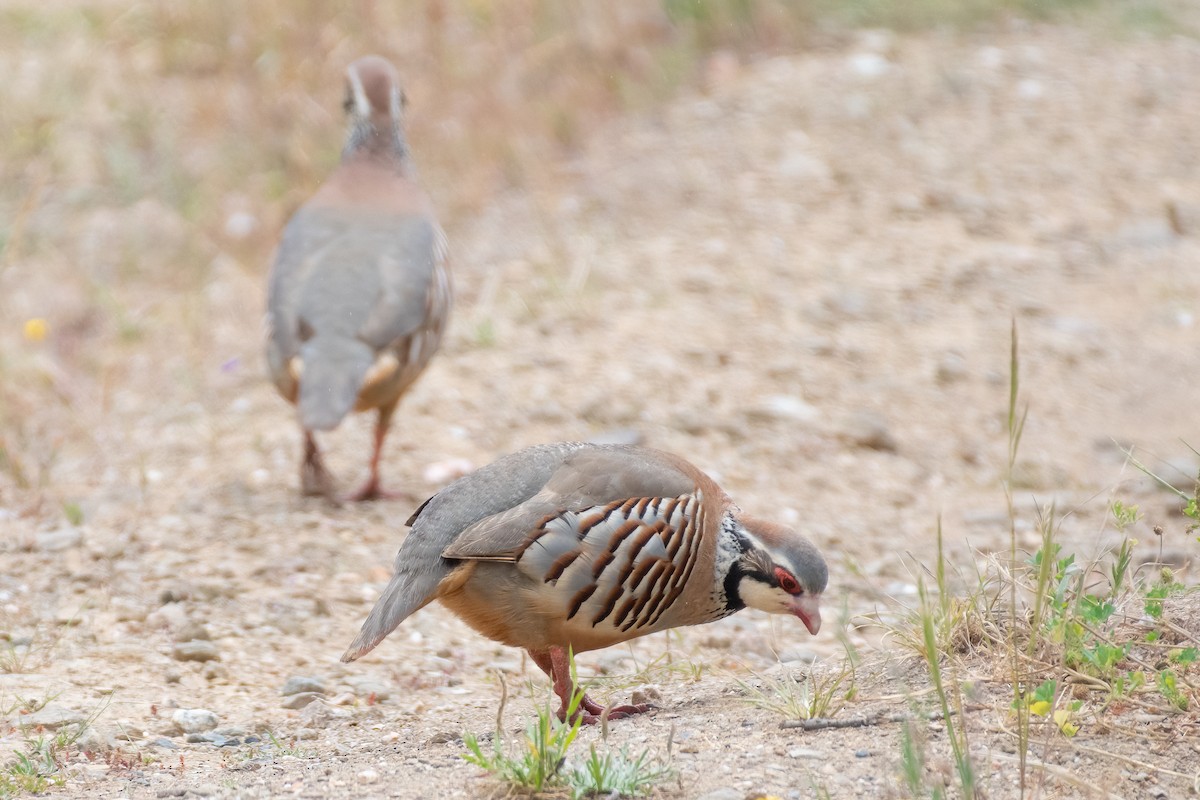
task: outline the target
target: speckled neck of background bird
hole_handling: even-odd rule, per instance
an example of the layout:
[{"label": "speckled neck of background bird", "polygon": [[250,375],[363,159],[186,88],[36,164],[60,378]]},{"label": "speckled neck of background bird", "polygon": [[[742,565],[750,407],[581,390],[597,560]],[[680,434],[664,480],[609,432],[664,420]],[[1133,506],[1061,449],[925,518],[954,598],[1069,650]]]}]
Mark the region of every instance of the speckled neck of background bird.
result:
[{"label": "speckled neck of background bird", "polygon": [[342,161],[348,161],[364,157],[394,165],[399,171],[408,172],[411,167],[408,148],[399,119],[394,120],[378,119],[383,115],[374,114],[365,118],[351,113],[349,129],[342,153]]},{"label": "speckled neck of background bird", "polygon": [[346,95],[344,103],[349,127],[342,155],[342,161],[365,158],[386,163],[403,172],[409,172],[409,152],[402,128],[403,109],[405,101],[394,71],[389,63],[376,57],[367,56],[351,65],[346,73]]}]

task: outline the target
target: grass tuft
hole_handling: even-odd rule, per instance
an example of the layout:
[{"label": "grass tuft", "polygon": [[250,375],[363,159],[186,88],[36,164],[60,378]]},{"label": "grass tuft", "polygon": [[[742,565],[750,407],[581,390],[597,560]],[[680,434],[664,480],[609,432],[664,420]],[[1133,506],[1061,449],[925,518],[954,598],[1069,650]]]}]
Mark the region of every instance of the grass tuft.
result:
[{"label": "grass tuft", "polygon": [[640,797],[649,794],[656,785],[675,774],[669,763],[670,746],[665,760],[650,755],[647,749],[632,755],[627,749],[598,748],[596,744],[590,745],[588,757],[579,763],[572,763],[568,756],[570,747],[580,733],[581,717],[576,714],[585,692],[578,682],[574,659],[570,656],[572,681],[577,688],[567,709],[567,722],[561,722],[548,705],[539,708],[536,719],[527,726],[515,748],[505,748],[502,720],[507,697],[507,687],[501,676],[501,697],[491,749],[486,748],[473,732],[464,733],[463,740],[467,750],[463,755],[464,760],[481,768],[513,790],[528,793],[537,793],[553,789],[567,789],[573,798],[598,797]]}]

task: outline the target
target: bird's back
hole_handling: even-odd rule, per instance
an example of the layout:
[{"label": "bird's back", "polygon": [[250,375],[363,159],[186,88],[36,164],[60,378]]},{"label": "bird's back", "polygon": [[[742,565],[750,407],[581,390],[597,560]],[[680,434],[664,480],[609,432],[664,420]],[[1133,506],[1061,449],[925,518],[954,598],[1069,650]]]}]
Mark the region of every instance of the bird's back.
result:
[{"label": "bird's back", "polygon": [[287,226],[270,277],[268,308],[270,331],[268,359],[274,380],[284,395],[298,401],[306,429],[332,428],[352,408],[378,407],[395,401],[425,367],[441,341],[451,301],[451,287],[446,267],[444,238],[421,191],[402,174],[368,169],[356,161],[343,165],[310,202],[299,210]]}]

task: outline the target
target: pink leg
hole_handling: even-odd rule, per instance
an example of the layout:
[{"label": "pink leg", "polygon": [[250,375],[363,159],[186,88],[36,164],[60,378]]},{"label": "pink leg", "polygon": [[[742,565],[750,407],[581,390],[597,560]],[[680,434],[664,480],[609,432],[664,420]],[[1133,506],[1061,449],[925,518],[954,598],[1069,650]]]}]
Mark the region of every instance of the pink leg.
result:
[{"label": "pink leg", "polygon": [[374,444],[370,464],[370,470],[368,480],[357,490],[343,499],[351,502],[376,500],[381,499],[410,499],[404,493],[384,491],[380,486],[379,471],[379,465],[382,447],[388,431],[392,414],[397,404],[393,404],[379,409],[379,415],[374,433]]},{"label": "pink leg", "polygon": [[[559,719],[565,721],[567,709],[574,692],[574,687],[571,681],[569,660],[565,649],[560,647],[552,647],[547,651],[529,651],[530,656],[537,665],[551,678],[555,694],[560,698],[561,704],[558,714]],[[576,713],[581,716],[582,724],[592,725],[598,723],[606,709],[585,694],[582,698]],[[650,708],[649,704],[627,705],[612,706],[607,709],[608,719],[615,720],[641,713],[647,712]]]},{"label": "pink leg", "polygon": [[303,494],[307,496],[321,496],[331,499],[335,499],[334,486],[332,476],[325,467],[314,437],[311,432],[305,430],[304,455],[301,471],[301,484]]}]

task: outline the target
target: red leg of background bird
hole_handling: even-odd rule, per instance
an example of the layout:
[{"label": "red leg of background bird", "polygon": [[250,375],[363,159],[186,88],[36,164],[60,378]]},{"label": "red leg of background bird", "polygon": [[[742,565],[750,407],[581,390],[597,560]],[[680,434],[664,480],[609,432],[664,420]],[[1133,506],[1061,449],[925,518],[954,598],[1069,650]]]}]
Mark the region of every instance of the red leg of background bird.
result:
[{"label": "red leg of background bird", "polygon": [[379,468],[382,447],[388,431],[392,414],[395,408],[394,404],[380,409],[374,433],[374,442],[373,451],[370,462],[370,471],[368,479],[365,484],[352,494],[348,495],[345,499],[352,502],[382,499],[403,499],[408,496],[398,492],[386,492],[380,487]]},{"label": "red leg of background bird", "polygon": [[325,467],[315,440],[311,432],[305,430],[304,455],[301,471],[302,492],[306,495],[334,498],[334,485],[332,477]]},{"label": "red leg of background bird", "polygon": [[[570,674],[570,666],[566,649],[559,647],[550,647],[548,657],[549,669],[531,652],[535,662],[551,676],[555,692],[563,702],[558,717],[565,721],[566,711],[574,690]],[[606,707],[597,703],[584,693],[577,712],[581,714],[583,724],[595,724],[606,711]],[[627,705],[607,707],[608,720],[620,719],[635,714],[648,712],[649,704]]]}]

